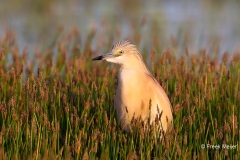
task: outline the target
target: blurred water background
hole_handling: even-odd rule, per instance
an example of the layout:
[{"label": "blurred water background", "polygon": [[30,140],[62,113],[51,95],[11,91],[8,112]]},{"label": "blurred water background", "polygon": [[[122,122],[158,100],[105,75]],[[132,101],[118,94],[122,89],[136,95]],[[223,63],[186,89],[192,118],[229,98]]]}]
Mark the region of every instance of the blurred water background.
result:
[{"label": "blurred water background", "polygon": [[[79,45],[84,45],[85,37],[92,31],[96,32],[96,37],[92,44],[94,48],[100,40],[108,39],[112,37],[113,43],[119,40],[131,38],[131,32],[137,32],[141,35],[140,46],[144,45],[150,51],[153,41],[157,41],[161,47],[176,46],[176,52],[183,52],[186,46],[191,53],[197,52],[201,49],[211,50],[209,48],[214,47],[218,48],[219,53],[222,54],[225,52],[232,54],[240,50],[240,1],[236,0],[204,0],[200,1],[194,0],[167,0],[163,1],[157,0],[146,1],[142,0],[133,0],[129,1],[125,0],[116,0],[118,1],[104,0],[100,1],[94,0],[71,0],[67,1],[61,0],[37,0],[33,1],[29,0],[0,0],[0,37],[6,36],[6,30],[11,31],[16,38],[16,44],[21,51],[27,46],[30,53],[37,49],[48,49],[55,40],[57,35],[68,33],[73,30],[78,30],[81,38]],[[209,50],[208,54],[211,54]]]}]

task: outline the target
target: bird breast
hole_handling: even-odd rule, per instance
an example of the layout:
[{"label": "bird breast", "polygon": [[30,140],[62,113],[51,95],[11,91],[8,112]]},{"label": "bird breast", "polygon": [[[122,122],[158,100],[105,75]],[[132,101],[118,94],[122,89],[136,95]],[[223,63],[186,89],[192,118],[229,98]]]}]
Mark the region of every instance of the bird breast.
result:
[{"label": "bird breast", "polygon": [[[170,104],[169,100],[166,94],[162,88],[149,74],[139,70],[122,68],[119,72],[118,77],[118,85],[114,103],[115,109],[116,107],[118,117],[122,123],[129,124],[133,116],[142,118],[142,120],[146,120],[149,116],[149,110],[151,115],[151,121],[154,121],[157,114],[159,114],[158,110],[163,111],[163,116],[168,116],[168,119],[171,120],[172,116]],[[150,111],[149,107],[149,102],[151,98],[151,109]]]}]

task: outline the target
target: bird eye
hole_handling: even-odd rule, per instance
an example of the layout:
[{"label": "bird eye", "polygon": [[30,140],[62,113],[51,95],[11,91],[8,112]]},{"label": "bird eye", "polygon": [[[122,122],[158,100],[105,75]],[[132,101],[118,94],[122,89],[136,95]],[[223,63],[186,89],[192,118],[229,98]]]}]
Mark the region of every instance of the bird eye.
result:
[{"label": "bird eye", "polygon": [[123,51],[118,52],[121,54],[123,54]]}]

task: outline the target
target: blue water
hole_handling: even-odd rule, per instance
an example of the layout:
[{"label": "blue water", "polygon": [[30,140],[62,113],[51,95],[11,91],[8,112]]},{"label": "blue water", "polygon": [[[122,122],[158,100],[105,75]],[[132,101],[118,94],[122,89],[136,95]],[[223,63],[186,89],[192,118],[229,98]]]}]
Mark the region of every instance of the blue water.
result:
[{"label": "blue water", "polygon": [[[236,50],[240,51],[240,3],[232,1],[219,3],[215,3],[188,0],[176,1],[159,1],[155,0],[149,2],[142,1],[134,7],[121,3],[121,1],[112,1],[108,0],[100,1],[78,1],[74,0],[66,2],[64,1],[55,1],[43,9],[43,11],[39,11],[37,7],[30,9],[31,5],[26,5],[26,3],[15,3],[18,1],[9,2],[4,0],[0,0],[0,37],[4,37],[5,27],[15,32],[18,45],[21,51],[27,45],[29,52],[33,52],[35,48],[40,48],[46,46],[52,41],[58,27],[63,27],[63,32],[67,34],[71,31],[73,27],[78,28],[82,38],[86,37],[87,32],[93,28],[98,31],[96,36],[97,40],[106,35],[106,38],[113,32],[117,30],[116,28],[121,31],[121,36],[114,36],[114,41],[128,38],[132,30],[132,23],[136,23],[139,27],[142,35],[141,46],[149,46],[150,51],[152,44],[151,38],[153,34],[160,35],[162,47],[172,46],[170,38],[172,36],[178,40],[175,46],[177,52],[183,52],[186,46],[192,54],[203,48],[209,49],[212,45],[217,45],[221,54],[226,51],[232,55]],[[141,27],[140,22],[144,18],[147,20],[145,26]],[[107,25],[104,28],[103,23]],[[186,36],[188,40],[186,44]],[[96,44],[97,42],[92,43]]]}]

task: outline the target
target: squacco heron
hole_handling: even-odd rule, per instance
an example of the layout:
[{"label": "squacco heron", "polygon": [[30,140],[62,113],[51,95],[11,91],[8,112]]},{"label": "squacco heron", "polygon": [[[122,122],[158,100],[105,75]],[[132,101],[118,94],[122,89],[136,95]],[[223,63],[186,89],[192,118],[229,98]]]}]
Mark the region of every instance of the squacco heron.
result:
[{"label": "squacco heron", "polygon": [[[105,60],[109,62],[116,63],[122,65],[118,73],[118,84],[116,94],[114,101],[114,106],[117,112],[118,120],[124,124],[125,130],[128,130],[132,118],[141,118],[145,123],[150,115],[150,121],[151,123],[155,121],[156,116],[159,116],[159,112],[161,112],[161,116],[160,120],[162,129],[165,133],[172,124],[173,119],[171,105],[169,100],[165,92],[154,77],[151,74],[146,67],[142,59],[142,57],[135,45],[132,44],[128,41],[120,41],[114,45],[111,52],[97,57],[91,60]],[[148,106],[151,99],[151,107]]]}]

